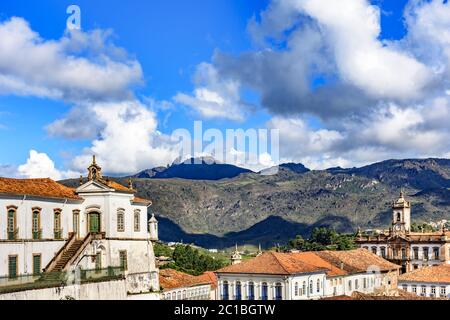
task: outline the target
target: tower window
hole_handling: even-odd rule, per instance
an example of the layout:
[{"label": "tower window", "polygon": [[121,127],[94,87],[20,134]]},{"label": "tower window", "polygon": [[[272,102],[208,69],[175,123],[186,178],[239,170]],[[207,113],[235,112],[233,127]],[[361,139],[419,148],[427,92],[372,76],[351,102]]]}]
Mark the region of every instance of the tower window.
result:
[{"label": "tower window", "polygon": [[117,217],[117,231],[120,232],[124,232],[125,230],[125,222],[124,211],[122,210],[118,210]]},{"label": "tower window", "polygon": [[397,213],[397,222],[401,222],[401,213]]},{"label": "tower window", "polygon": [[135,210],[134,215],[134,230],[135,232],[139,232],[140,230],[140,210]]}]

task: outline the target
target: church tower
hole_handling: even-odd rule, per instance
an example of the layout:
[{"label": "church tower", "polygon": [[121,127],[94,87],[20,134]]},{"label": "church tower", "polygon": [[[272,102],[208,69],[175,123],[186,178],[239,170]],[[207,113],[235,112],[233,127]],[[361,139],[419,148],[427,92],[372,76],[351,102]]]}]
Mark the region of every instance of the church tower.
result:
[{"label": "church tower", "polygon": [[394,232],[399,233],[405,233],[411,231],[411,203],[405,199],[403,190],[398,200],[393,203],[393,207],[392,226]]},{"label": "church tower", "polygon": [[102,179],[101,172],[102,168],[96,163],[96,157],[94,154],[92,163],[88,168],[88,180],[90,181],[95,180],[93,181],[98,181]]},{"label": "church tower", "polygon": [[242,257],[239,252],[238,249],[237,243],[236,246],[235,250],[232,255],[231,257],[232,265],[240,264],[242,261]]}]

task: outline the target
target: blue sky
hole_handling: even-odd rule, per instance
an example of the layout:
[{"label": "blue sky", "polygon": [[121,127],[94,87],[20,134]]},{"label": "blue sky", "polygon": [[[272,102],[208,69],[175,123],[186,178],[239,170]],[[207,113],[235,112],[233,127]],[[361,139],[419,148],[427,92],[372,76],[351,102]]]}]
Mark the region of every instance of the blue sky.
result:
[{"label": "blue sky", "polygon": [[[139,101],[144,102],[150,99],[159,102],[170,102],[172,108],[156,110],[157,129],[163,134],[169,134],[178,127],[192,130],[194,120],[203,120],[205,127],[224,129],[229,128],[258,128],[268,126],[268,122],[279,123],[288,119],[293,126],[304,128],[312,138],[333,139],[327,149],[317,153],[328,154],[325,158],[314,153],[315,147],[297,156],[288,147],[284,153],[285,160],[320,162],[322,166],[338,164],[351,165],[383,159],[367,157],[353,164],[348,147],[343,152],[349,154],[345,158],[336,150],[349,143],[338,137],[349,135],[352,131],[339,125],[347,115],[353,112],[343,108],[338,118],[330,118],[331,111],[324,114],[307,107],[294,110],[290,107],[276,109],[278,101],[272,94],[282,82],[276,80],[271,90],[260,66],[251,72],[260,72],[264,84],[254,82],[230,67],[222,61],[232,61],[244,69],[246,65],[241,57],[247,53],[256,55],[269,49],[254,42],[255,32],[249,31],[249,21],[255,16],[259,29],[269,34],[265,24],[274,30],[276,26],[270,26],[271,20],[259,16],[263,11],[275,18],[277,1],[263,0],[204,0],[130,1],[125,5],[123,1],[113,0],[80,1],[46,0],[39,1],[19,0],[10,1],[6,0],[0,3],[0,20],[4,23],[12,17],[21,17],[28,23],[31,30],[38,33],[44,41],[59,41],[64,34],[67,19],[66,8],[72,3],[81,7],[82,31],[87,32],[97,29],[112,29],[113,33],[110,41],[127,52],[128,58],[138,62],[142,69],[142,84],[127,87]],[[62,170],[75,168],[71,160],[92,146],[93,137],[78,137],[74,139],[56,135],[50,136],[46,127],[58,119],[64,118],[77,104],[74,100],[44,97],[37,97],[33,94],[21,95],[6,91],[0,98],[0,144],[5,152],[0,153],[0,165],[16,167],[25,163],[31,149],[44,153]],[[226,116],[210,117],[198,111],[196,102],[188,103],[186,97],[193,95],[193,91],[202,86],[193,79],[202,63],[208,64],[212,70],[218,70],[220,80],[214,86],[204,85],[211,92],[230,79],[239,85],[241,98],[230,102],[241,106],[242,100],[253,108],[238,121]],[[402,41],[409,32],[403,15],[407,0],[375,0],[370,3],[379,8],[381,13],[379,42],[391,41],[404,52],[426,65],[421,54],[409,49]],[[326,70],[327,76],[319,72],[310,76],[311,81],[310,88],[329,86],[337,81],[354,86],[369,91],[373,88],[363,88],[364,84],[355,82],[364,80],[347,74],[337,59],[337,70]],[[380,157],[436,155],[446,154],[442,150],[428,153],[414,148],[395,153],[395,142],[379,139],[367,153],[379,150]],[[392,102],[398,103],[402,112],[418,99],[375,97],[370,94],[361,98],[361,104],[380,105],[380,101],[388,105]],[[289,37],[286,29],[281,40],[286,46],[280,48],[269,48],[280,54],[288,52],[293,40]],[[289,30],[301,31],[303,21],[299,18],[298,23],[287,26]],[[327,24],[309,13],[319,24]],[[173,99],[180,93],[185,95],[184,99]],[[295,105],[307,103],[302,97]],[[305,56],[297,56],[297,61],[305,60]],[[343,160],[329,162],[331,158]],[[366,1],[353,0],[369,5]],[[294,74],[290,81],[297,81]],[[339,53],[339,43],[335,50]],[[396,111],[390,110],[394,117]],[[155,164],[150,160],[148,166]],[[359,119],[363,122],[371,119]]]}]

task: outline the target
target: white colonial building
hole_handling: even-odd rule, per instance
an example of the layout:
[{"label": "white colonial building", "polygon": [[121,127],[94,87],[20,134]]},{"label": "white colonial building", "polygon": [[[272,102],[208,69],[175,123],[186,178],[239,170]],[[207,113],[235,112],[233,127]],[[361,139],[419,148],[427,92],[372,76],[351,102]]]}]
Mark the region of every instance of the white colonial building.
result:
[{"label": "white colonial building", "polygon": [[381,292],[388,294],[397,287],[398,266],[362,249],[349,251],[335,252],[330,251],[318,252],[285,253],[267,252],[253,259],[229,266],[217,271],[218,284],[217,295],[221,300],[307,300],[344,295],[350,295],[354,292],[371,293]]},{"label": "white colonial building", "polygon": [[423,297],[440,298],[450,298],[450,265],[446,264],[424,267],[402,275],[399,278],[398,283],[398,287],[403,290]]},{"label": "white colonial building", "polygon": [[155,260],[152,242],[158,240],[158,226],[155,218],[147,219],[147,209],[152,202],[137,197],[131,183],[126,187],[102,177],[101,168],[97,165],[94,157],[93,162],[89,168],[87,179],[80,178],[80,185],[76,188],[69,188],[50,179],[16,179],[0,178],[0,286],[14,283],[15,278],[19,282],[23,282],[26,276],[34,276],[44,280],[46,275],[71,271],[85,273],[91,269],[107,275],[113,275],[120,269],[126,279],[126,290],[129,294],[149,292],[159,290],[158,270],[155,265]]},{"label": "white colonial building", "polygon": [[441,231],[435,232],[411,232],[411,203],[405,199],[405,194],[401,192],[400,197],[392,204],[392,220],[390,229],[374,234],[365,234],[359,231],[357,241],[360,247],[365,249],[386,259],[401,266],[403,274],[422,267],[444,264],[450,264],[450,232],[443,227]]}]

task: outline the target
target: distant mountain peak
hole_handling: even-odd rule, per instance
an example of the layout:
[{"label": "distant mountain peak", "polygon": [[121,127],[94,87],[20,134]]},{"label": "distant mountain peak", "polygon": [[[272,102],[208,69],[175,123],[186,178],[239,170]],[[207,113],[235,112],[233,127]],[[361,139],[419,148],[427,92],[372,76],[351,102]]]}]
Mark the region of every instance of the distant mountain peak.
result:
[{"label": "distant mountain peak", "polygon": [[232,165],[221,163],[212,157],[199,157],[197,158],[191,158],[184,161],[178,159],[170,166],[166,168],[162,167],[145,170],[135,175],[135,178],[167,179],[174,178],[197,180],[219,180],[227,178],[233,178],[245,173],[250,173],[253,171]]}]

